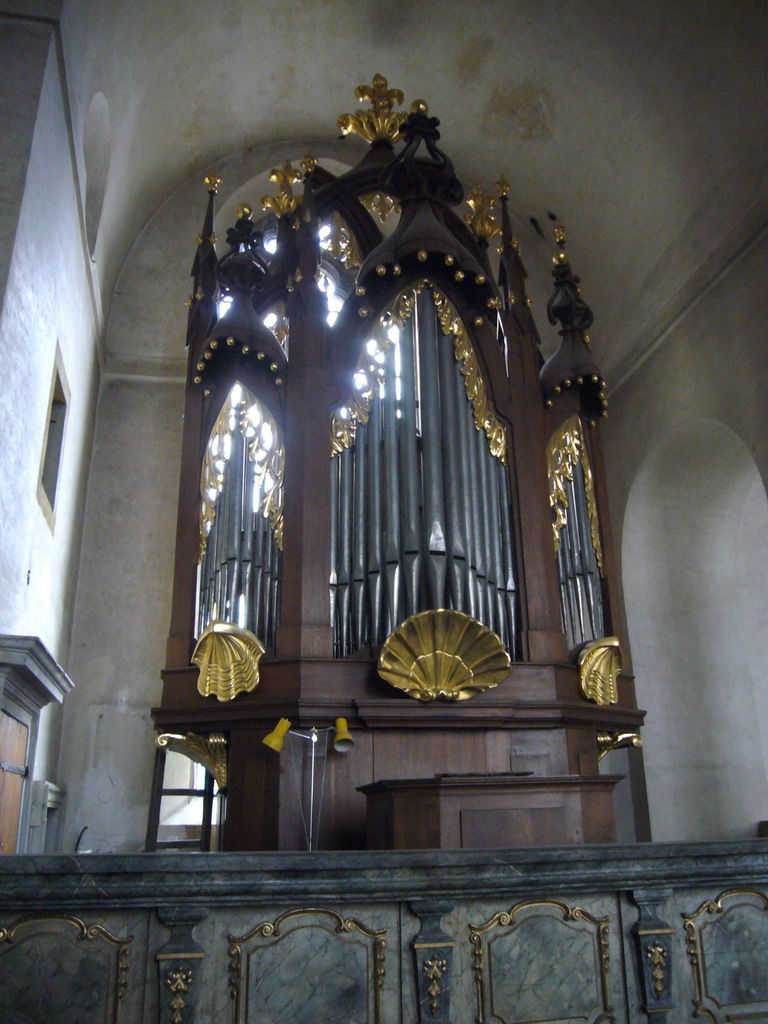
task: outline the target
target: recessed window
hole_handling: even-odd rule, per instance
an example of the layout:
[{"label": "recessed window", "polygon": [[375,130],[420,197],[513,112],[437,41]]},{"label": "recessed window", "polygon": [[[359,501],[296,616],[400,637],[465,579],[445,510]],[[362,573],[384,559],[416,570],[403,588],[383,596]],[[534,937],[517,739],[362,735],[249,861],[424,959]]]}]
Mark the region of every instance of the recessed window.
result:
[{"label": "recessed window", "polygon": [[54,373],[54,377],[48,414],[48,420],[41,462],[40,477],[38,487],[38,499],[51,526],[53,525],[53,515],[62,458],[68,400],[68,391],[62,371],[57,364]]}]

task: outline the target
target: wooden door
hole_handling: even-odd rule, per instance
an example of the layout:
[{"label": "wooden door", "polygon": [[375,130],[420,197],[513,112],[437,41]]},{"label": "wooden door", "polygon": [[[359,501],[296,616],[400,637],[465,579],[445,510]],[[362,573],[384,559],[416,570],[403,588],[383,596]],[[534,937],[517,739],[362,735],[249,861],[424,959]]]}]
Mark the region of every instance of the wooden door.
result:
[{"label": "wooden door", "polygon": [[24,779],[26,772],[26,757],[29,728],[5,712],[0,712],[0,855],[14,854],[17,848],[18,834]]}]

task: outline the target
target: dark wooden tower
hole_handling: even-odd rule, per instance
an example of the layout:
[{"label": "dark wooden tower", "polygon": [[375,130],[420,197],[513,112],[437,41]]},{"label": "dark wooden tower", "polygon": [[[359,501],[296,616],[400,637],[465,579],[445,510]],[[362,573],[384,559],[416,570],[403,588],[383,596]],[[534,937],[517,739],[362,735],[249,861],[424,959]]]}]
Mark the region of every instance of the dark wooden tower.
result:
[{"label": "dark wooden tower", "polygon": [[[463,217],[464,190],[439,144],[438,122],[420,101],[401,113],[402,95],[378,75],[357,97],[371,106],[339,119],[341,130],[363,136],[371,147],[358,166],[337,178],[309,158],[272,172],[278,188],[259,220],[243,207],[219,258],[212,229],[218,179],[208,178],[209,203],[194,265],[188,329],[188,369],[173,601],[162,701],[153,714],[163,745],[205,765],[203,829],[186,842],[239,850],[306,849],[310,798],[314,847],[482,847],[613,841],[613,777],[599,774],[598,757],[616,743],[635,742],[644,712],[637,711],[609,527],[598,422],[605,409],[605,386],[584,334],[593,319],[571,270],[558,224],[549,318],[560,327],[561,346],[545,364],[525,288],[526,273],[510,225],[505,181],[493,199],[474,189]],[[163,839],[161,797],[188,792],[164,779],[160,751],[147,845],[182,844]],[[293,733],[281,754],[262,742],[280,718],[291,720]],[[338,718],[347,721],[355,749],[337,754],[327,738]],[[210,838],[215,782],[223,794],[220,827]]]}]

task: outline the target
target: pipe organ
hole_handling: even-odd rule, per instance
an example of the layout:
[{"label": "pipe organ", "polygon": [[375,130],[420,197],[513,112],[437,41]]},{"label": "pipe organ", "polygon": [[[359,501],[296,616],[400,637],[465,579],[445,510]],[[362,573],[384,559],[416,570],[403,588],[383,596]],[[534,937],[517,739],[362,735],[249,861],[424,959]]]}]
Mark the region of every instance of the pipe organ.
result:
[{"label": "pipe organ", "polygon": [[[440,142],[439,123],[421,100],[402,110],[403,95],[379,75],[356,92],[363,108],[339,118],[341,133],[361,136],[370,147],[360,163],[336,177],[310,156],[272,170],[276,194],[264,197],[262,215],[241,206],[223,255],[215,250],[214,217],[220,178],[207,177],[209,200],[195,258],[188,322],[188,370],[173,599],[162,700],[152,713],[161,738],[147,845],[164,846],[163,794],[182,792],[163,779],[163,750],[185,753],[219,785],[218,829],[203,825],[206,849],[301,849],[307,793],[312,803],[309,831],[322,849],[380,846],[507,846],[613,840],[615,776],[600,775],[598,735],[636,733],[644,713],[636,708],[606,506],[599,433],[606,389],[585,334],[593,319],[566,254],[564,229],[557,224],[549,321],[559,329],[560,345],[546,361],[525,288],[526,274],[512,230],[505,180],[492,198],[477,187],[467,194]],[[323,740],[341,721],[351,734],[342,758]],[[262,744],[280,718],[281,744]],[[278,752],[294,736],[311,743]]]}]

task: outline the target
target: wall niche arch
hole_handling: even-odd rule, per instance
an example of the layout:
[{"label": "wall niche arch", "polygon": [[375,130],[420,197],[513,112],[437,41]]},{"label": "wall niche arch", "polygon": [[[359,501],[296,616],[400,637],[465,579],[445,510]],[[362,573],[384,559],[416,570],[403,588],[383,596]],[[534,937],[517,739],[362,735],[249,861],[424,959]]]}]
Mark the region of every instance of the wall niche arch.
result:
[{"label": "wall niche arch", "polygon": [[768,651],[768,502],[764,485],[750,451],[733,429],[714,419],[696,418],[677,423],[644,459],[632,483],[623,524],[623,580],[639,704],[650,709],[643,732],[653,839],[658,841],[745,838],[755,836],[757,822],[768,817],[768,690],[763,682]]}]

